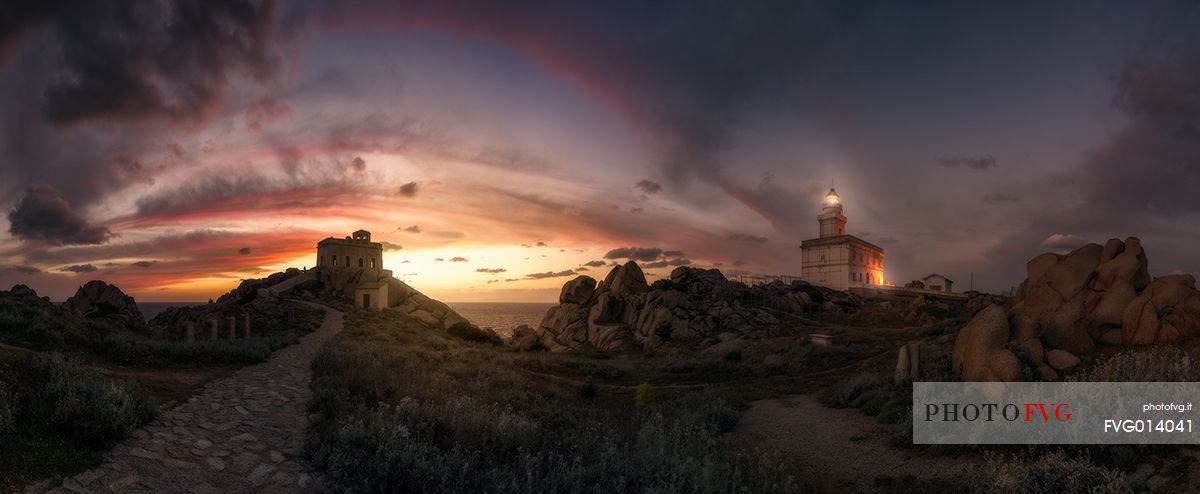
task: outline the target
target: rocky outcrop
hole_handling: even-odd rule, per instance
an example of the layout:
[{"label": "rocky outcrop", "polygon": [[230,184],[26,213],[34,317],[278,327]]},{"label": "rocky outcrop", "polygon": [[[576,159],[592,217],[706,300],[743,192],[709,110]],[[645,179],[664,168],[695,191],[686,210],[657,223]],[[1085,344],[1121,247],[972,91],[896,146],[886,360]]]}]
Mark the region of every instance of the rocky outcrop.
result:
[{"label": "rocky outcrop", "polygon": [[260,293],[260,290],[272,287],[294,278],[298,277],[306,273],[296,268],[289,268],[284,271],[274,273],[264,278],[242,280],[237,287],[218,298],[216,302],[220,304],[244,304],[249,303],[257,298]]},{"label": "rocky outcrop", "polygon": [[802,282],[787,285],[780,283],[751,287],[728,280],[718,269],[676,268],[669,277],[649,285],[640,267],[633,261],[614,267],[600,283],[588,276],[578,276],[564,285],[559,297],[559,304],[549,309],[542,321],[534,331],[542,345],[556,352],[586,346],[609,350],[637,347],[652,348],[668,343],[695,343],[700,346],[715,346],[717,334],[766,332],[780,325],[779,314],[807,314],[826,304],[833,310],[858,303],[852,296],[814,287]]},{"label": "rocky outcrop", "polygon": [[399,280],[394,278],[387,278],[389,302],[389,311],[397,311],[408,315],[425,325],[434,328],[448,329],[456,324],[462,323],[471,324],[468,320],[440,301],[428,297]]},{"label": "rocky outcrop", "polygon": [[[1049,253],[1035,257],[1026,264],[1027,277],[1013,299],[1007,318],[1008,327],[1000,346],[1012,346],[1044,379],[1057,377],[1057,371],[1069,370],[1079,363],[1079,356],[1087,354],[1097,345],[1138,345],[1168,342],[1200,334],[1200,293],[1196,289],[1194,276],[1188,274],[1170,275],[1152,279],[1149,274],[1147,257],[1139,239],[1132,237],[1125,240],[1111,239],[1104,245],[1088,244],[1065,255]],[[1003,380],[1006,376],[981,370],[990,368],[999,328],[997,313],[989,307],[980,313],[960,333],[954,349],[955,358],[962,358],[962,365],[954,364],[964,380]],[[969,328],[975,333],[980,324],[989,327],[987,351],[971,344],[977,338],[966,334]]]},{"label": "rocky outcrop", "polygon": [[955,342],[952,357],[952,369],[963,381],[997,381],[1010,382],[1018,380],[1020,376],[1020,363],[1016,355],[1006,348],[1010,334],[1009,312],[1003,307],[998,305],[990,305],[982,310],[959,332]]},{"label": "rocky outcrop", "polygon": [[110,285],[101,280],[92,280],[79,288],[74,296],[67,299],[63,304],[63,308],[87,319],[100,320],[116,327],[134,330],[145,328],[145,320],[134,299],[127,295],[114,285]]}]

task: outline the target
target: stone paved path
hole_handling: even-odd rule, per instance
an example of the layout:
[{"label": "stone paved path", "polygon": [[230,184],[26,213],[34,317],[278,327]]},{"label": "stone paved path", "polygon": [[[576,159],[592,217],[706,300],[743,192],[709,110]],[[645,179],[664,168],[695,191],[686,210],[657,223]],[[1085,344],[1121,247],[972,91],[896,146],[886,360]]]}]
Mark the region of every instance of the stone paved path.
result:
[{"label": "stone paved path", "polygon": [[210,383],[186,402],[166,412],[108,452],[102,466],[64,480],[61,486],[45,492],[98,492],[212,493],[223,492],[320,492],[320,478],[300,457],[308,421],[307,404],[310,398],[311,361],[324,342],[342,329],[342,313],[327,307],[324,323],[318,330],[301,338],[299,343],[276,352],[268,362],[243,368],[230,377]]}]

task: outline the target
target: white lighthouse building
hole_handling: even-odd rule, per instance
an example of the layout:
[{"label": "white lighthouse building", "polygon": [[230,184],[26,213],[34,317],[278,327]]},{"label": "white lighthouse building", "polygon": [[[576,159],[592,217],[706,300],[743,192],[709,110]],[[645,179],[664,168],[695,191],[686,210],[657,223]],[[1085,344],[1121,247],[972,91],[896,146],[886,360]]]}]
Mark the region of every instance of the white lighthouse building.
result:
[{"label": "white lighthouse building", "polygon": [[824,199],[818,220],[820,228],[818,238],[804,240],[801,245],[802,255],[802,278],[810,283],[838,290],[873,285],[882,285],[884,281],[884,252],[882,248],[855,236],[846,234],[845,228],[847,221],[840,198],[832,187]]}]

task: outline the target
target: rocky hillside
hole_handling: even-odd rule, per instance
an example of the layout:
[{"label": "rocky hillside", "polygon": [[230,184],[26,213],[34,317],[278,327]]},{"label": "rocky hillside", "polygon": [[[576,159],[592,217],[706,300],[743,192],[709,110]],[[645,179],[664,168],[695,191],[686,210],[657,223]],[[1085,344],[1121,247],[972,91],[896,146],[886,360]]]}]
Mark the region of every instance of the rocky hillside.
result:
[{"label": "rocky hillside", "polygon": [[138,331],[145,329],[145,320],[132,296],[127,295],[117,287],[100,280],[92,280],[79,288],[75,294],[64,302],[62,307],[86,319],[99,320],[115,327]]},{"label": "rocky hillside", "polygon": [[42,297],[25,285],[17,285],[8,291],[0,291],[0,341],[19,346],[36,349],[57,349],[69,340],[95,338],[115,330],[144,330],[144,321],[132,299],[115,287],[98,282],[90,282],[79,289],[76,294],[61,305],[51,302],[48,297]]},{"label": "rocky hillside", "polygon": [[609,350],[627,349],[636,347],[653,348],[668,342],[704,346],[716,343],[722,333],[735,334],[739,337],[758,338],[794,332],[797,324],[785,323],[781,318],[795,318],[818,311],[839,312],[853,310],[862,304],[861,300],[850,294],[817,287],[801,282],[787,285],[780,283],[750,287],[727,279],[718,269],[676,268],[667,279],[648,284],[640,267],[631,261],[623,265],[615,266],[601,283],[588,276],[579,276],[565,284],[560,293],[559,304],[551,308],[536,329],[520,330],[514,339],[537,343],[556,352],[586,346]]},{"label": "rocky hillside", "polygon": [[[306,272],[293,268],[261,278],[245,280],[228,293],[218,298],[215,303],[205,306],[166,311],[152,321],[152,325],[171,327],[179,326],[183,320],[202,321],[210,317],[225,317],[229,315],[236,315],[274,301],[278,293],[291,297],[319,299],[329,303],[349,303],[348,295],[336,289],[334,284],[320,281],[329,277],[313,276],[306,280],[300,276],[320,274],[322,268],[314,268]],[[448,329],[457,324],[470,322],[447,305],[429,297],[398,279],[387,278],[389,310],[402,312],[431,327]],[[365,270],[342,269],[333,273],[340,277],[352,280]],[[296,278],[303,282],[283,290],[273,290]]]},{"label": "rocky hillside", "polygon": [[1111,238],[1105,245],[1088,244],[1066,255],[1047,253],[1034,258],[1026,264],[1027,277],[1009,306],[994,305],[980,312],[957,336],[953,352],[953,369],[965,381],[1014,381],[1022,378],[1022,362],[1036,370],[1042,379],[1056,379],[1059,372],[1078,365],[1080,355],[1092,352],[1097,345],[1125,346],[1164,343],[1200,334],[1200,297],[1193,275],[1181,274],[1151,278],[1148,269],[1148,259],[1139,239],[1131,237],[1123,241]]}]

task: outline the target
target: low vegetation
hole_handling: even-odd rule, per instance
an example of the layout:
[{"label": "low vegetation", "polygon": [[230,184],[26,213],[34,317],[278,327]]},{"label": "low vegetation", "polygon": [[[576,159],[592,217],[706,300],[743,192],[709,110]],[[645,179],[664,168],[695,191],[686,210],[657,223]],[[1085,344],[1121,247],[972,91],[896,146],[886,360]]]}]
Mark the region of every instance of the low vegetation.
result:
[{"label": "low vegetation", "polygon": [[321,310],[306,308],[289,308],[301,315],[300,319],[291,324],[269,313],[263,316],[259,333],[250,339],[185,342],[154,338],[96,321],[77,318],[49,306],[28,304],[16,300],[0,298],[0,342],[40,351],[61,351],[92,354],[118,365],[133,365],[151,367],[186,366],[217,363],[236,364],[258,363],[267,360],[273,351],[296,342],[299,337],[318,328]]},{"label": "low vegetation", "polygon": [[592,382],[545,378],[512,364],[518,354],[500,348],[425,329],[397,313],[353,311],[346,314],[346,330],[329,343],[315,359],[312,408],[317,417],[306,448],[310,457],[327,471],[329,488],[336,492],[788,492],[798,490],[794,480],[770,462],[726,451],[721,445],[721,435],[733,429],[745,404],[735,393],[704,391],[669,396],[647,383],[641,386],[598,386]]},{"label": "low vegetation", "polygon": [[1020,493],[1037,494],[1082,493],[1092,494],[1123,493],[1129,491],[1124,474],[1095,464],[1084,457],[1073,457],[1062,451],[1056,451],[1036,457],[1025,457],[996,455],[987,455],[985,467],[971,483],[971,491],[980,494]]},{"label": "low vegetation", "polygon": [[1094,366],[1071,375],[1066,380],[1078,382],[1188,382],[1200,380],[1200,364],[1187,353],[1177,348],[1169,347],[1156,347],[1150,350],[1132,350],[1119,353],[1098,361]]},{"label": "low vegetation", "polygon": [[28,352],[7,350],[0,352],[0,490],[33,479],[69,475],[98,464],[103,451],[137,427],[151,420],[155,414],[155,409],[142,391],[131,385],[110,379],[78,360],[56,354],[40,355]]},{"label": "low vegetation", "polygon": [[499,345],[503,343],[500,337],[493,331],[482,329],[472,324],[460,322],[453,325],[447,330],[447,334],[453,337],[465,340],[470,341]]}]

